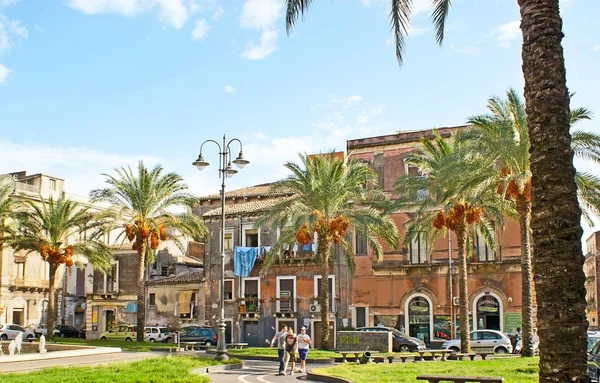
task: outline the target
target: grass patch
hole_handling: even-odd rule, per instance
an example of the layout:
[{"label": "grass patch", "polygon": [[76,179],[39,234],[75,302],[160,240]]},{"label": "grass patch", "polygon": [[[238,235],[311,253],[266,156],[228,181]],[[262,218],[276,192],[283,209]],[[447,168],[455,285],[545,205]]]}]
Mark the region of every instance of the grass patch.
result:
[{"label": "grass patch", "polygon": [[[154,358],[128,363],[117,363],[106,366],[90,367],[84,367],[52,368],[25,374],[24,373],[0,375],[2,383],[103,383],[124,382],[147,383],[207,383],[211,380],[205,376],[190,373],[193,369],[197,368],[223,364],[211,358],[185,357],[181,356],[170,358]],[[224,364],[241,363],[236,359],[231,359]]]},{"label": "grass patch", "polygon": [[462,361],[403,363],[370,364],[362,365],[355,363],[348,363],[332,367],[316,369],[312,372],[351,379],[356,383],[370,383],[374,382],[389,383],[396,382],[400,383],[407,382],[416,382],[417,375],[426,374],[464,376],[503,376],[505,383],[538,383],[538,368],[539,358],[506,358],[481,361]]},{"label": "grass patch", "polygon": [[59,338],[57,337],[47,341],[48,344],[58,343],[56,344],[68,344],[89,346],[102,347],[118,347],[125,351],[141,351],[139,352],[149,351],[152,347],[153,349],[160,348],[176,348],[177,344],[173,344],[154,342],[137,342],[110,340],[103,340],[97,339],[93,340],[89,340],[73,338]]},{"label": "grass patch", "polygon": [[[249,347],[251,348],[237,349],[227,349],[229,355],[236,356],[253,356],[270,357],[277,358],[278,352],[276,348],[258,347]],[[336,357],[341,357],[341,354],[331,351],[318,350],[310,349],[308,356],[308,359],[318,360],[321,359],[328,359]]]}]

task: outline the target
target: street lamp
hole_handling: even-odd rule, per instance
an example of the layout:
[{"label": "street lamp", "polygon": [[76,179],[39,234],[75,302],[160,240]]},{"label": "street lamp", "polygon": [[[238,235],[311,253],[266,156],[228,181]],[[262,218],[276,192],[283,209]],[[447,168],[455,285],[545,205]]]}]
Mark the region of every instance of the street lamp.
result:
[{"label": "street lamp", "polygon": [[[225,179],[230,178],[239,171],[233,168],[232,163],[241,169],[250,162],[243,158],[242,143],[239,139],[234,138],[227,142],[224,134],[222,146],[215,140],[206,140],[201,144],[200,153],[197,160],[192,163],[197,169],[201,171],[210,165],[204,158],[202,150],[204,143],[211,142],[218,146],[220,155],[219,162],[219,175],[222,180],[221,191],[221,218],[222,222],[221,233],[221,261],[220,265],[221,269],[220,278],[220,314],[218,328],[218,335],[216,355],[215,359],[223,361],[228,359],[225,338],[225,332],[226,326],[224,316],[224,289],[225,267],[225,252],[224,248],[225,238]],[[235,160],[231,161],[231,153],[230,144],[236,140],[240,146],[240,151],[238,156]]]}]

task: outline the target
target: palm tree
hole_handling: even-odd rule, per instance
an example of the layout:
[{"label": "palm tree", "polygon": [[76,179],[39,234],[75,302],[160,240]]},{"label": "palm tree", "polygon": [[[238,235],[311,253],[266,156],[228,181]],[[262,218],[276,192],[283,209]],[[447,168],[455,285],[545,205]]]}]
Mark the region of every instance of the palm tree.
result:
[{"label": "palm tree", "polygon": [[[51,197],[48,201],[22,200],[23,207],[16,213],[17,228],[14,235],[7,237],[7,243],[16,251],[23,251],[27,254],[38,253],[49,265],[49,297],[47,321],[48,336],[52,336],[54,325],[55,297],[56,291],[55,282],[56,272],[61,265],[65,264],[65,278],[67,271],[66,267],[70,267],[77,263],[82,267],[81,262],[75,257],[79,255],[83,256],[97,269],[105,271],[109,269],[112,263],[112,254],[110,248],[99,239],[103,222],[95,218],[88,208],[64,197],[55,200]],[[90,232],[88,236],[81,236],[86,232]]]},{"label": "palm tree", "polygon": [[16,208],[12,195],[14,188],[14,184],[10,177],[0,177],[0,252],[3,247],[3,240],[5,235],[10,235],[12,232],[12,226],[10,222],[14,217]]},{"label": "palm tree", "polygon": [[346,235],[353,230],[366,237],[368,243],[379,260],[383,258],[383,250],[378,236],[394,247],[398,244],[398,233],[395,224],[380,208],[386,203],[386,198],[382,191],[376,187],[377,177],[374,171],[366,164],[354,159],[340,159],[331,154],[309,156],[300,154],[301,165],[290,161],[284,165],[292,174],[288,177],[275,183],[272,188],[276,191],[292,192],[293,196],[277,204],[257,221],[257,226],[270,225],[281,229],[280,237],[266,257],[263,268],[267,270],[273,262],[283,257],[284,250],[295,243],[306,244],[311,242],[316,234],[317,248],[316,260],[321,264],[321,295],[320,299],[322,327],[321,336],[321,349],[328,349],[329,339],[329,288],[330,262],[335,254],[336,246],[341,249],[351,273],[355,269],[353,244]]},{"label": "palm tree", "polygon": [[[474,151],[482,155],[498,159],[497,166],[501,181],[498,186],[498,193],[508,200],[515,200],[521,236],[522,300],[523,356],[533,356],[532,340],[533,314],[533,302],[532,285],[533,281],[531,249],[531,194],[530,143],[524,103],[514,89],[508,89],[506,101],[494,96],[488,100],[489,114],[470,117],[468,121],[471,129],[459,135],[459,139],[470,141]],[[600,183],[596,177],[588,173],[578,173],[576,177],[580,202],[584,212],[590,210],[584,215],[591,224],[590,214],[600,212]],[[575,131],[572,137],[572,146],[576,155],[598,161],[596,153],[600,152],[600,136],[582,131]],[[571,112],[571,124],[591,118],[591,112],[584,108],[577,108]]]},{"label": "palm tree", "polygon": [[[140,160],[135,174],[130,167],[115,169],[117,176],[105,175],[108,188],[93,190],[90,194],[94,202],[107,202],[113,207],[106,212],[106,216],[111,217],[115,226],[110,228],[120,227],[122,231],[117,238],[127,239],[132,242],[132,249],[136,251],[138,256],[137,283],[137,341],[144,341],[145,311],[145,299],[144,276],[146,264],[154,260],[156,251],[161,241],[172,240],[183,252],[184,246],[182,239],[187,236],[199,241],[208,232],[201,218],[192,214],[191,210],[195,203],[195,198],[187,192],[188,188],[178,174],[172,173],[163,174],[163,168],[159,164],[149,171]],[[185,212],[176,213],[172,210],[185,207]]]},{"label": "palm tree", "polygon": [[[581,212],[577,199],[577,189],[574,179],[573,153],[571,149],[569,97],[562,45],[562,21],[559,10],[559,0],[517,0],[520,10],[523,41],[522,48],[522,69],[524,78],[527,122],[531,144],[532,200],[532,218],[531,222],[534,254],[533,259],[538,307],[538,332],[541,339],[540,348],[541,359],[539,377],[541,383],[560,381],[583,381],[587,380],[586,349],[586,333],[587,327],[582,248],[581,243],[582,230],[580,223]],[[410,29],[412,0],[391,0],[390,18],[395,37],[397,59],[401,64],[405,39]],[[444,37],[444,27],[452,0],[432,0],[432,17],[436,32],[437,43],[441,44]],[[304,14],[312,0],[287,0],[286,24],[288,35],[294,27],[299,16]],[[572,329],[568,336],[563,333],[564,328]]]},{"label": "palm tree", "polygon": [[397,211],[406,211],[413,215],[413,219],[408,223],[403,241],[405,245],[426,236],[428,243],[436,243],[440,236],[447,236],[449,230],[455,232],[458,248],[460,333],[462,352],[470,352],[470,335],[468,315],[467,266],[467,253],[471,247],[473,231],[482,236],[494,251],[496,247],[495,227],[503,225],[504,219],[503,213],[510,212],[506,205],[494,191],[493,159],[473,155],[462,142],[452,138],[449,143],[435,130],[433,142],[427,136],[420,139],[421,146],[404,160],[409,164],[418,167],[419,171],[427,176],[404,175],[398,178],[394,183],[395,207]]}]

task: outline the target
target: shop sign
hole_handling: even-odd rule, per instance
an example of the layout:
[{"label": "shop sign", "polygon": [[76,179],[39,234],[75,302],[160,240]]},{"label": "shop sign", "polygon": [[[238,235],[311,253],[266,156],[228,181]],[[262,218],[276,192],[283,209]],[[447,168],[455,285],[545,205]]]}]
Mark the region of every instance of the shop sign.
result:
[{"label": "shop sign", "polygon": [[498,301],[494,298],[488,297],[484,297],[479,300],[477,304],[477,309],[479,312],[486,313],[498,313],[499,309],[499,305]]}]

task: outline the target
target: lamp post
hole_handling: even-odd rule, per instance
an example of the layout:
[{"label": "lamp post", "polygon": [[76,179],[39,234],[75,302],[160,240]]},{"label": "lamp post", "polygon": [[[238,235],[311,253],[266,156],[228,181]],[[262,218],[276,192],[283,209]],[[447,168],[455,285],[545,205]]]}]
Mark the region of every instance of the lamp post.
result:
[{"label": "lamp post", "polygon": [[[202,149],[204,144],[208,142],[212,142],[218,146],[220,155],[219,162],[219,175],[222,180],[221,189],[221,238],[220,283],[220,314],[218,328],[218,335],[216,355],[215,359],[223,361],[228,360],[225,337],[225,332],[226,326],[224,316],[224,289],[225,267],[225,251],[224,247],[225,237],[225,179],[234,176],[238,171],[232,167],[232,161],[237,167],[241,169],[250,162],[243,158],[242,142],[238,139],[234,138],[227,142],[225,134],[223,136],[223,141],[222,145],[213,140],[206,140],[201,144],[199,157],[192,163],[201,171],[210,164],[204,160]],[[238,156],[235,160],[231,161],[231,155],[230,144],[236,140],[240,146],[240,151]]]}]

